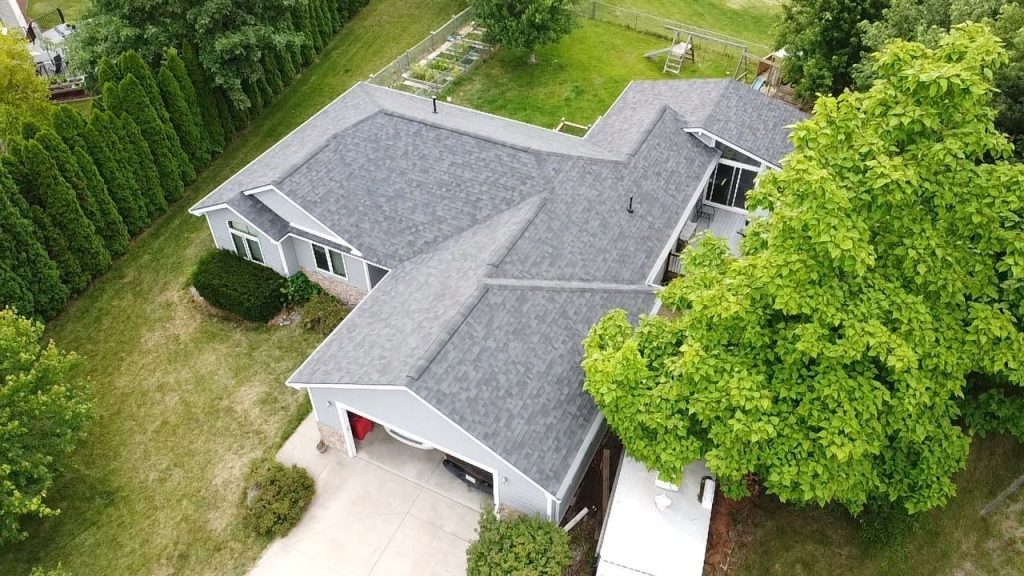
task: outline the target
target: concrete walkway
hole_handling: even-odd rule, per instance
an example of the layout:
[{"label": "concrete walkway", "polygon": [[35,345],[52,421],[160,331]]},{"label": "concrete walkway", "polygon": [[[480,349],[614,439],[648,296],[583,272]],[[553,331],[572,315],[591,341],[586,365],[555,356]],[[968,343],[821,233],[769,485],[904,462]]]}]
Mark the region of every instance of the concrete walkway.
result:
[{"label": "concrete walkway", "polygon": [[257,576],[279,576],[300,574],[307,576],[464,576],[466,569],[465,550],[475,534],[480,509],[492,503],[488,496],[466,486],[440,466],[442,456],[439,452],[419,450],[399,443],[378,426],[360,445],[358,458],[350,458],[335,449],[319,455],[314,448],[319,437],[314,419],[310,415],[276,455],[280,461],[305,467],[317,481],[317,493],[301,522],[285,537],[275,540],[265,551],[250,574]]}]

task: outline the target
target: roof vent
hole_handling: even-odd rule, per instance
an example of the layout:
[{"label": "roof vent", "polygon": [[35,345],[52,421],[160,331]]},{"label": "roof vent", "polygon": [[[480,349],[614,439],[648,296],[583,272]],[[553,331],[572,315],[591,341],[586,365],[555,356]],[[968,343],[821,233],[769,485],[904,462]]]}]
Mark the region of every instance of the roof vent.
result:
[{"label": "roof vent", "polygon": [[631,214],[634,213],[633,204],[633,195],[630,195],[627,208],[627,212]]},{"label": "roof vent", "polygon": [[437,98],[433,96],[432,100],[433,108],[433,113],[436,114],[438,113],[437,104]]}]

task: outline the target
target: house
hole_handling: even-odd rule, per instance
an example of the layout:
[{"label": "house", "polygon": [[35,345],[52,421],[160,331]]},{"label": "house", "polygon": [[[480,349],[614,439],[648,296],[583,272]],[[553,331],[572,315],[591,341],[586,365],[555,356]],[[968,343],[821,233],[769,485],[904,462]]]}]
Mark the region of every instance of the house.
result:
[{"label": "house", "polygon": [[353,457],[359,448],[350,428],[350,415],[366,417],[412,448],[428,448],[478,468],[492,486],[494,503],[561,520],[604,432],[602,415],[582,388],[581,343],[592,324],[610,309],[625,308],[633,319],[658,309],[656,296],[674,250],[696,232],[706,228],[737,245],[746,220],[745,197],[759,171],[775,167],[790,148],[787,127],[805,117],[801,112],[730,80],[634,81],[583,139],[368,84],[356,85],[189,210],[206,218],[216,245],[290,276],[302,270],[357,307],[287,380],[289,386],[307,391],[324,438]]},{"label": "house", "polygon": [[24,14],[25,7],[25,3],[20,0],[0,0],[0,27],[10,30],[24,30],[28,28],[28,22]]}]

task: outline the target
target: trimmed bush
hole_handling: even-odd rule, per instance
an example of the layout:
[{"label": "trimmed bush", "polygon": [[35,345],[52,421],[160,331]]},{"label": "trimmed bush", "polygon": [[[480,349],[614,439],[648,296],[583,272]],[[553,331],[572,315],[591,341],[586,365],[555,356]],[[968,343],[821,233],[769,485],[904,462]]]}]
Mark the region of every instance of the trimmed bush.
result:
[{"label": "trimmed bush", "polygon": [[282,291],[287,306],[298,306],[304,304],[318,294],[322,293],[323,289],[318,285],[313,282],[302,272],[298,273],[286,279]]},{"label": "trimmed bush", "polygon": [[315,494],[315,482],[307,471],[294,465],[286,466],[268,457],[252,461],[246,474],[242,501],[246,525],[259,535],[273,537],[282,536],[298,523]]},{"label": "trimmed bush", "polygon": [[562,576],[572,561],[568,535],[556,525],[540,518],[509,513],[500,519],[486,509],[481,515],[478,531],[478,539],[470,545],[467,551],[467,576],[505,576],[513,574],[528,574],[532,576]]},{"label": "trimmed bush", "polygon": [[321,291],[309,299],[302,307],[301,312],[304,328],[318,333],[325,336],[335,329],[348,314],[350,310],[333,296],[325,292]]},{"label": "trimmed bush", "polygon": [[282,292],[285,282],[285,278],[277,274],[274,270],[246,260],[228,251],[220,250],[205,254],[199,261],[191,276],[191,282],[201,296],[212,305],[250,321],[264,323],[273,318],[284,306],[285,299]]}]

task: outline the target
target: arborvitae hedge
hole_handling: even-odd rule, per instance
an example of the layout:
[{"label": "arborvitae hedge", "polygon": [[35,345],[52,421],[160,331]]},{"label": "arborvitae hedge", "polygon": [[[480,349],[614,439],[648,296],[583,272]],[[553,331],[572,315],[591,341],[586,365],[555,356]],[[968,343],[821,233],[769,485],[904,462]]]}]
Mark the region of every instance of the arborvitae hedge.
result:
[{"label": "arborvitae hedge", "polygon": [[165,106],[168,111],[182,147],[188,155],[190,162],[197,169],[208,163],[210,159],[208,147],[205,140],[199,118],[188,104],[182,92],[176,79],[167,67],[162,67],[157,79]]},{"label": "arborvitae hedge", "polygon": [[9,177],[4,168],[0,165],[0,245],[4,246],[2,253],[2,261],[7,268],[19,277],[32,294],[32,308],[19,308],[21,314],[49,319],[56,315],[66,303],[69,295],[68,289],[62,284],[57,266],[50,258],[39,238],[28,215],[21,213],[12,200],[16,197],[20,199],[14,183]]},{"label": "arborvitae hedge", "polygon": [[[130,158],[139,182],[146,183],[160,177],[150,144],[144,137],[139,127],[129,115],[121,114],[120,123],[122,140],[125,144],[124,151]],[[154,185],[143,185],[141,189],[141,197],[147,208],[147,212],[150,221],[166,212],[168,201],[159,187]]]},{"label": "arborvitae hedge", "polygon": [[19,212],[32,222],[36,236],[44,247],[49,256],[57,265],[61,281],[73,295],[87,286],[90,279],[89,275],[83,271],[82,266],[76,257],[71,251],[66,238],[52,222],[46,211],[37,204],[27,201],[25,189],[29,189],[29,176],[25,167],[25,145],[20,142],[8,142],[8,154],[0,159],[15,185],[16,194],[9,197]]},{"label": "arborvitae hedge", "polygon": [[128,75],[116,86],[110,83],[103,86],[103,97],[109,110],[120,116],[124,114],[131,117],[139,127],[152,154],[159,177],[158,184],[162,187],[166,200],[173,201],[180,197],[184,188],[181,176],[181,167],[175,154],[172,150],[172,144],[167,140],[163,125],[148,98],[145,90],[140,82],[132,75]]},{"label": "arborvitae hedge", "polygon": [[72,152],[79,169],[86,182],[86,187],[96,203],[100,223],[96,225],[106,247],[112,256],[118,256],[126,252],[130,237],[125,224],[119,213],[116,205],[110,196],[107,188],[92,158],[84,148],[76,146]]},{"label": "arborvitae hedge", "polygon": [[77,146],[86,147],[85,135],[84,133],[88,123],[84,117],[75,109],[67,105],[61,105],[56,107],[51,117],[51,123],[54,131],[64,142],[68,147],[73,148]]},{"label": "arborvitae hedge", "polygon": [[[93,225],[103,241],[104,247],[113,255],[119,255],[126,249],[128,240],[127,231],[122,220],[108,195],[104,184],[87,154],[81,153],[76,156],[53,131],[45,130],[37,135],[35,139],[58,165],[61,175],[75,193],[79,204],[83,212]],[[91,173],[86,175],[83,165]]]},{"label": "arborvitae hedge", "polygon": [[44,210],[52,223],[66,239],[70,251],[78,261],[83,272],[91,279],[106,269],[110,263],[110,256],[103,244],[92,223],[86,217],[78,203],[75,193],[62,178],[59,168],[37,141],[28,141],[23,146],[23,160],[26,177],[22,189],[23,194],[30,203],[34,203]]},{"label": "arborvitae hedge", "polygon": [[141,231],[149,221],[145,204],[136,189],[136,183],[131,172],[131,167],[126,165],[122,151],[122,145],[115,130],[116,119],[108,112],[94,111],[83,134],[90,154],[100,174],[107,186],[108,191],[129,232],[133,236]]},{"label": "arborvitae hedge", "polygon": [[267,322],[283,309],[285,302],[285,296],[282,290],[285,284],[285,279],[270,268],[248,261],[226,250],[218,250],[206,254],[199,261],[191,276],[191,282],[201,296],[213,306],[235,314],[246,320],[263,323]]},{"label": "arborvitae hedge", "polygon": [[188,107],[200,130],[201,142],[201,157],[209,158],[214,154],[222,151],[224,144],[223,128],[217,118],[215,107],[209,110],[209,114],[200,104],[196,86],[190,76],[183,60],[174,49],[167,49],[164,54],[163,67],[170,71],[174,78]]}]

